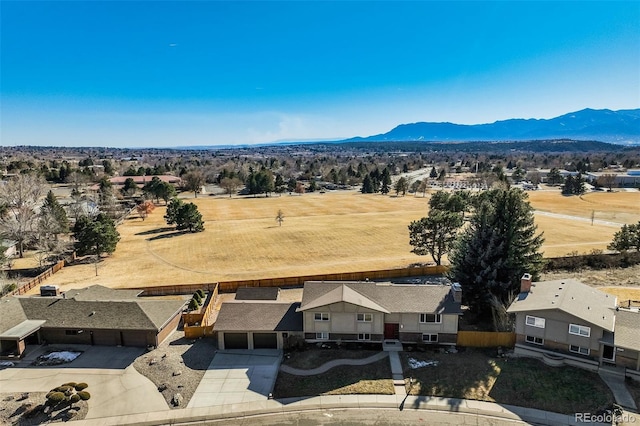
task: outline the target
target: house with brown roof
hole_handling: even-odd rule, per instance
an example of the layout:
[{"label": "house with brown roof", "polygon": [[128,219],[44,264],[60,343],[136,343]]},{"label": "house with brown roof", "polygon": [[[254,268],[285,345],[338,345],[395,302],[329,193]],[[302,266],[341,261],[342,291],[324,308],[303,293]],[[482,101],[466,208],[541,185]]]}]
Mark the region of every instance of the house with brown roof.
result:
[{"label": "house with brown roof", "polygon": [[430,285],[398,284],[374,282],[335,282],[311,281],[304,284],[302,304],[297,310],[303,314],[304,337],[307,342],[382,342],[386,340],[398,340],[405,343],[447,344],[455,345],[457,340],[458,319],[461,314],[461,289],[459,285]]},{"label": "house with brown roof", "polygon": [[280,300],[278,288],[239,288],[233,300],[222,303],[213,328],[217,335],[219,349],[283,349],[291,339],[298,337],[302,338],[302,315],[296,311],[300,304]]},{"label": "house with brown roof", "polygon": [[515,315],[516,344],[514,354],[540,358],[548,364],[556,365],[567,364],[597,370],[604,364],[626,368],[631,374],[640,371],[640,314],[617,307],[617,298],[573,279],[547,281],[533,283],[529,274],[525,274],[521,281],[521,291],[507,311]]},{"label": "house with brown roof", "polygon": [[157,346],[169,336],[178,326],[185,301],[148,299],[138,297],[140,290],[116,290],[97,285],[79,290],[71,290],[60,296],[52,297],[32,297],[18,296],[2,299],[0,305],[0,357],[22,357],[28,344],[53,343],[136,346],[140,347]]}]

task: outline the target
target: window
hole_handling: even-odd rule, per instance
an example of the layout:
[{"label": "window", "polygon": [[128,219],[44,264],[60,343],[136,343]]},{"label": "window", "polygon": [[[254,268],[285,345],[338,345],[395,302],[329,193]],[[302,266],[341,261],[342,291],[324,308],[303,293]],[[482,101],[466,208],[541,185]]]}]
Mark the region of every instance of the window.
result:
[{"label": "window", "polygon": [[545,328],[545,320],[546,319],[533,316],[526,315],[526,325],[527,325],[540,328]]},{"label": "window", "polygon": [[368,333],[359,333],[358,336],[358,340],[371,340],[371,335]]},{"label": "window", "polygon": [[575,324],[570,324],[569,327],[569,333],[572,334],[586,337],[590,337],[590,327],[577,325]]},{"label": "window", "polygon": [[526,341],[526,342],[535,344],[539,345],[543,345],[545,340],[539,337],[531,336],[527,335],[525,339]]},{"label": "window", "polygon": [[423,334],[422,337],[423,342],[432,343],[437,343],[438,341],[438,334]]},{"label": "window", "polygon": [[327,332],[317,332],[316,335],[316,339],[319,340],[328,340],[329,338],[329,333]]},{"label": "window", "polygon": [[65,335],[77,335],[83,333],[83,330],[65,330]]},{"label": "window", "polygon": [[314,320],[317,321],[329,321],[329,313],[314,313]]},{"label": "window", "polygon": [[583,355],[589,355],[590,353],[590,349],[588,348],[582,347],[575,345],[570,345],[569,350],[571,352],[577,353]]},{"label": "window", "polygon": [[357,321],[360,322],[372,322],[372,314],[370,313],[357,313]]},{"label": "window", "polygon": [[441,315],[437,314],[420,314],[420,323],[441,323]]}]

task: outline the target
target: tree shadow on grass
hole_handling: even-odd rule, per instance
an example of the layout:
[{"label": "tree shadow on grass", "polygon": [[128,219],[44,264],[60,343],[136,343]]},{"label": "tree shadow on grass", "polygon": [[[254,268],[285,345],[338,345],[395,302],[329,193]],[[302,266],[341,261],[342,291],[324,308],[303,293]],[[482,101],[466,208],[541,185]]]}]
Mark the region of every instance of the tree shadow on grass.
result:
[{"label": "tree shadow on grass", "polygon": [[147,241],[152,241],[156,240],[172,238],[175,237],[190,233],[188,230],[179,230],[181,231],[176,231],[169,233],[155,236],[147,239]]},{"label": "tree shadow on grass", "polygon": [[173,227],[161,227],[163,228],[159,228],[141,232],[134,234],[137,235],[150,235],[157,234],[165,232],[167,232],[175,230],[175,228]]}]

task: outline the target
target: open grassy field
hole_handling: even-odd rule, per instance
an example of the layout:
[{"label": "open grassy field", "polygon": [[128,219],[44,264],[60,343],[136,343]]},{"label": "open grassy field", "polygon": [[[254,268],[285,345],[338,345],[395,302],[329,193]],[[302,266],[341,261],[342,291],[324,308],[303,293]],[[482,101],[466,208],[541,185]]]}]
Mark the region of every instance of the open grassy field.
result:
[{"label": "open grassy field", "polygon": [[[431,257],[414,255],[410,251],[407,226],[410,222],[426,215],[428,197],[365,195],[355,192],[338,192],[325,194],[315,193],[293,196],[254,198],[201,197],[194,200],[203,215],[206,231],[194,234],[179,234],[167,227],[163,219],[165,208],[161,205],[144,221],[136,217],[129,218],[119,228],[121,240],[115,253],[99,264],[97,277],[93,264],[69,266],[48,280],[47,284],[59,284],[63,289],[98,284],[119,287],[207,282],[384,269],[431,261]],[[537,216],[536,221],[540,230],[545,232],[544,256],[560,256],[573,251],[588,252],[594,248],[605,249],[618,227],[605,224],[573,220],[567,217]],[[575,213],[588,218],[592,212],[579,209],[583,202],[577,197],[566,198],[555,192],[530,192],[534,205],[561,214]],[[611,196],[612,213],[632,219],[639,215],[637,209],[640,193],[593,194],[597,202],[606,205],[605,196]],[[275,217],[280,208],[286,217],[279,227]]]}]

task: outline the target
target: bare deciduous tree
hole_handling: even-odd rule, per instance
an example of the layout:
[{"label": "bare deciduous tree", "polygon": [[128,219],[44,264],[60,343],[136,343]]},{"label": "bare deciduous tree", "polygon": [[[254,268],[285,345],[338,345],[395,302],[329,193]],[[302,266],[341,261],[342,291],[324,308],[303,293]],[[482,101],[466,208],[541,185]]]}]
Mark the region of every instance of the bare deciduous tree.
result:
[{"label": "bare deciduous tree", "polygon": [[285,217],[283,212],[280,208],[277,213],[276,220],[279,224],[279,226],[282,226],[282,222],[283,222]]},{"label": "bare deciduous tree", "polygon": [[17,242],[19,257],[23,258],[25,245],[34,239],[37,231],[38,216],[37,205],[46,188],[45,182],[37,176],[29,174],[20,174],[10,180],[5,184],[0,186],[0,205],[4,206],[3,210],[4,212],[0,219],[0,235],[6,238]]}]

